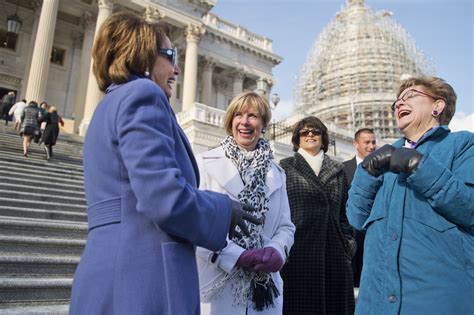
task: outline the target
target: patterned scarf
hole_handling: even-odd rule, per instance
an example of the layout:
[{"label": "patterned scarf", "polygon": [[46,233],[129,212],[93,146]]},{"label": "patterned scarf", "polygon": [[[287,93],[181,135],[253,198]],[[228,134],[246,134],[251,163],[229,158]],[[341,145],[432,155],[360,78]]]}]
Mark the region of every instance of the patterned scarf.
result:
[{"label": "patterned scarf", "polygon": [[[245,151],[238,146],[233,137],[227,136],[221,144],[226,157],[232,161],[237,168],[245,188],[238,194],[239,202],[253,206],[257,210],[251,214],[255,217],[265,219],[265,215],[268,210],[268,204],[269,200],[265,193],[267,187],[265,182],[267,173],[271,166],[271,161],[273,157],[272,151],[267,140],[260,138],[254,151]],[[225,282],[230,281],[234,298],[234,302],[238,305],[242,305],[246,306],[250,298],[256,310],[260,311],[273,305],[273,297],[279,297],[279,293],[269,273],[255,272],[245,268],[239,268],[227,276]],[[243,236],[234,236],[232,240],[240,246],[246,249],[261,248],[264,244],[262,236],[263,229],[263,225],[256,225],[245,222],[250,233],[250,237],[245,236],[237,226],[237,230]]]}]

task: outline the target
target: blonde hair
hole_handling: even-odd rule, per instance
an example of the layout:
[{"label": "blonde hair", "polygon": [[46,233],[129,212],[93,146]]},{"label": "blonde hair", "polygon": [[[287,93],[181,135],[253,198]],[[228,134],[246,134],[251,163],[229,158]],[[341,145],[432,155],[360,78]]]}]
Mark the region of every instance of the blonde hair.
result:
[{"label": "blonde hair", "polygon": [[54,106],[50,106],[49,111],[50,113],[57,112],[57,108]]},{"label": "blonde hair", "polygon": [[455,113],[457,96],[453,88],[444,80],[438,77],[427,76],[425,77],[416,77],[410,78],[402,82],[398,90],[397,99],[403,91],[408,88],[414,86],[422,86],[426,89],[428,93],[432,94],[436,99],[440,99],[445,101],[445,106],[443,110],[438,117],[439,123],[443,125],[448,125]]},{"label": "blonde hair", "polygon": [[252,91],[247,91],[241,93],[232,99],[228,107],[224,116],[224,121],[223,126],[225,130],[228,135],[232,135],[232,124],[235,113],[239,112],[245,107],[252,107],[256,109],[261,117],[263,126],[266,127],[270,121],[272,116],[271,109],[268,102],[265,98],[261,96],[257,93]]},{"label": "blonde hair", "polygon": [[119,12],[108,17],[101,26],[92,48],[93,66],[93,71],[97,81],[100,90],[104,92],[110,84],[115,83],[119,84],[127,82],[132,74],[141,75],[153,67],[158,51],[167,35],[167,29],[163,26],[147,22],[143,18],[131,13],[125,12]]}]

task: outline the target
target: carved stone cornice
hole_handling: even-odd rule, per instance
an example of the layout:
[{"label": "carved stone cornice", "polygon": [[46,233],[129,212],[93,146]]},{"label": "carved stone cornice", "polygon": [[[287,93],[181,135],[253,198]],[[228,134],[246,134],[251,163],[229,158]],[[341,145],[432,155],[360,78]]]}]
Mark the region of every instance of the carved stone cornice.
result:
[{"label": "carved stone cornice", "polygon": [[2,73],[0,73],[0,82],[7,82],[16,86],[19,86],[21,82],[22,79],[18,77],[13,76],[8,74]]},{"label": "carved stone cornice", "polygon": [[116,2],[116,0],[97,0],[99,9],[107,9],[112,10],[114,5]]},{"label": "carved stone cornice", "polygon": [[199,41],[201,37],[205,32],[205,28],[201,26],[198,25],[188,24],[189,25],[185,28],[184,33],[187,42],[195,42],[195,43],[199,42]]},{"label": "carved stone cornice", "polygon": [[165,14],[161,12],[156,8],[153,7],[149,5],[147,5],[144,13],[144,17],[146,21],[151,22],[157,22],[165,17]]},{"label": "carved stone cornice", "polygon": [[93,29],[95,26],[96,16],[92,13],[88,11],[84,11],[81,17],[80,22],[81,25],[84,30]]},{"label": "carved stone cornice", "polygon": [[234,80],[235,81],[239,81],[244,79],[246,75],[246,74],[242,68],[235,68],[231,73],[232,77]]},{"label": "carved stone cornice", "polygon": [[202,67],[204,71],[211,71],[215,68],[216,64],[216,62],[214,58],[210,57],[204,57],[201,62]]}]

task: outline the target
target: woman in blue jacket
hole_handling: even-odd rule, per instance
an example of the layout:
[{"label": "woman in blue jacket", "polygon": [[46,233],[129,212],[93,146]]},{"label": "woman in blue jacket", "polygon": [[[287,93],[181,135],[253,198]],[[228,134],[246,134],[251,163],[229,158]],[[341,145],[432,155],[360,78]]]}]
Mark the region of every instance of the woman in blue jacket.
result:
[{"label": "woman in blue jacket", "polygon": [[89,230],[87,243],[74,277],[70,310],[71,314],[199,314],[199,293],[195,251],[196,245],[216,251],[225,247],[227,233],[233,234],[236,225],[244,227],[243,217],[257,222],[238,202],[233,202],[224,194],[198,190],[199,176],[196,163],[189,144],[173,113],[168,101],[173,85],[180,70],[176,62],[177,55],[164,29],[130,13],[118,13],[109,17],[101,26],[93,47],[93,69],[100,89],[106,93],[94,112],[84,143],[84,176]]},{"label": "woman in blue jacket", "polygon": [[447,126],[455,112],[456,94],[451,86],[441,79],[434,77],[409,78],[402,83],[392,108],[403,137],[391,145],[384,146],[366,157],[358,168],[350,191],[347,206],[347,215],[351,224],[360,230],[366,230],[364,261],[356,314],[474,314],[474,134],[466,131],[451,133]]}]

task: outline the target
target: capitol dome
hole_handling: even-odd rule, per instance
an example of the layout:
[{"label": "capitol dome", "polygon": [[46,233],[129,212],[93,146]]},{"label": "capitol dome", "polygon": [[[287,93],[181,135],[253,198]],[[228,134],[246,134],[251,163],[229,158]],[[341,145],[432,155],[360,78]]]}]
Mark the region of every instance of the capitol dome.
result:
[{"label": "capitol dome", "polygon": [[362,0],[347,0],[346,6],[342,8],[320,34],[311,49],[297,80],[295,95],[297,108],[300,113],[315,115],[325,122],[337,124],[352,131],[365,127],[373,128],[377,134],[383,138],[398,138],[399,132],[390,108],[396,96],[396,92],[401,81],[411,76],[434,74],[434,67],[417,48],[411,36],[391,17],[391,13],[386,11],[374,12],[369,9]]}]

